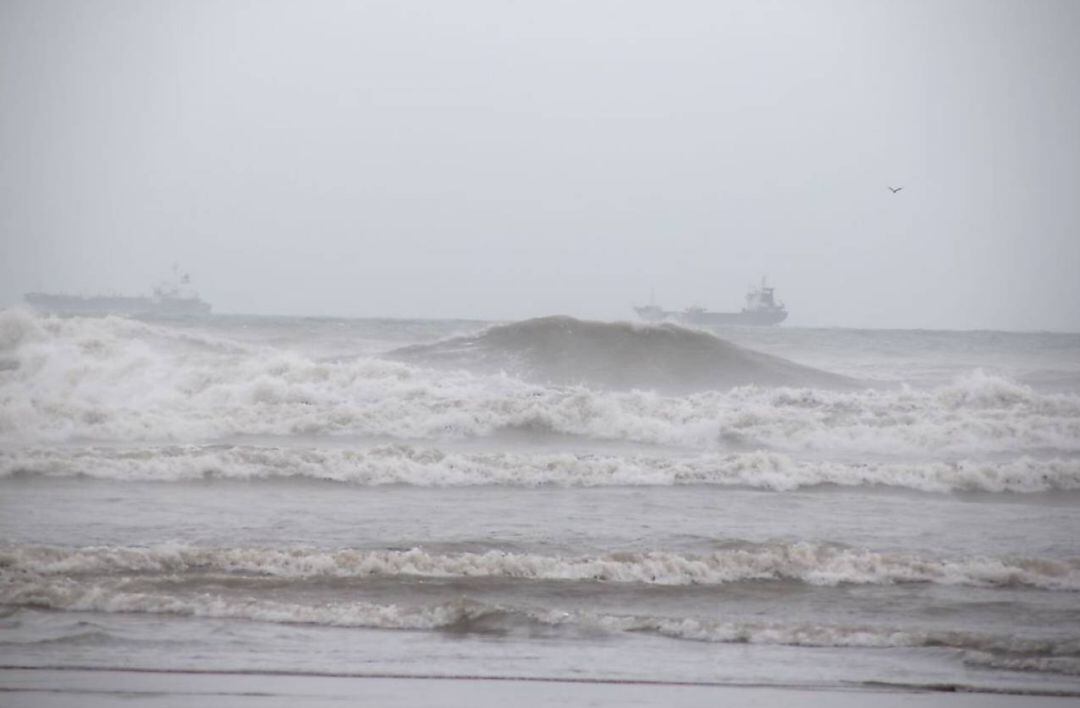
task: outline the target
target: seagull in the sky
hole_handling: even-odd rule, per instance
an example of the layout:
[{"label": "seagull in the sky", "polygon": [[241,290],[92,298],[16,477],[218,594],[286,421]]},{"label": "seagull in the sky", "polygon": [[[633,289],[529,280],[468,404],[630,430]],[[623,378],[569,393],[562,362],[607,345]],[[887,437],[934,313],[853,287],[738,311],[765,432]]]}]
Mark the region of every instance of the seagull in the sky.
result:
[{"label": "seagull in the sky", "polygon": [[903,189],[903,186],[896,187],[888,186],[888,189],[894,194],[895,194]]}]

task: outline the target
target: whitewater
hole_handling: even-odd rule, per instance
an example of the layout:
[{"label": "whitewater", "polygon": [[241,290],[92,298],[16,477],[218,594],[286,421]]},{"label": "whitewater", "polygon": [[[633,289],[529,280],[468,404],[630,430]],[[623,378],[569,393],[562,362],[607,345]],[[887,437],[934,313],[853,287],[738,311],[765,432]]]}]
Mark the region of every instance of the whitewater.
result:
[{"label": "whitewater", "polygon": [[16,307],[0,314],[0,666],[25,667],[645,681],[827,687],[936,686],[1021,694],[1080,695],[1080,334],[949,332],[776,328],[697,329],[552,317],[506,323],[227,316],[169,320],[45,316]]}]

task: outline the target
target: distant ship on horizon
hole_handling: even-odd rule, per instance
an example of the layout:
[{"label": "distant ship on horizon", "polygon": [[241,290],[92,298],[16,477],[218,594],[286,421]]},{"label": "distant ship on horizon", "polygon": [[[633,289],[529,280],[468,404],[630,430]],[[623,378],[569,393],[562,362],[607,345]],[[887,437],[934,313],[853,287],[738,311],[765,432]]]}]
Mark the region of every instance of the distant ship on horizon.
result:
[{"label": "distant ship on horizon", "polygon": [[187,287],[191,282],[188,274],[183,274],[174,266],[173,278],[156,286],[150,296],[99,295],[89,296],[35,292],[25,294],[24,299],[29,305],[40,312],[70,315],[120,315],[201,316],[210,314],[212,307]]},{"label": "distant ship on horizon", "polygon": [[673,321],[693,325],[734,325],[765,326],[776,325],[786,319],[788,314],[784,304],[775,300],[773,287],[768,287],[763,277],[760,286],[750,288],[746,296],[746,304],[740,312],[713,312],[701,307],[690,307],[680,311],[668,311],[655,304],[633,308],[640,318],[650,322]]}]

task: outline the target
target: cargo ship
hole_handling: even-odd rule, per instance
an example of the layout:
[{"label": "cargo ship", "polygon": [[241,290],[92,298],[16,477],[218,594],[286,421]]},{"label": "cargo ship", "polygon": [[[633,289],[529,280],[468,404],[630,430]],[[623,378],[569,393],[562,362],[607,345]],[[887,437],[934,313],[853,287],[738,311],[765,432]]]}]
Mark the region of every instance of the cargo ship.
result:
[{"label": "cargo ship", "polygon": [[746,296],[745,305],[740,312],[713,312],[701,307],[691,307],[681,311],[668,311],[655,304],[633,308],[641,319],[652,322],[671,321],[700,326],[719,326],[726,325],[749,326],[766,326],[778,324],[787,318],[788,313],[784,304],[775,299],[774,288],[767,286],[764,277],[759,287],[751,287]]},{"label": "cargo ship", "polygon": [[174,267],[174,278],[155,287],[151,296],[100,295],[88,296],[34,292],[25,294],[24,299],[30,306],[41,312],[55,314],[96,316],[105,315],[150,316],[204,316],[210,314],[212,306],[202,300],[188,288],[190,277],[186,274],[180,274]]}]

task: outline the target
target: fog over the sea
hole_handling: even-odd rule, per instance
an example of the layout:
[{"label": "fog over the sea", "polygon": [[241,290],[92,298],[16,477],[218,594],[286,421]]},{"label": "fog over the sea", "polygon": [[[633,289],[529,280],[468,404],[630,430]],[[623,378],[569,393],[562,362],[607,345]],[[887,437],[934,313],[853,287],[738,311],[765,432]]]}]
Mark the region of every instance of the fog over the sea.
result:
[{"label": "fog over the sea", "polygon": [[27,290],[144,293],[176,263],[191,273],[198,292],[220,312],[361,316],[515,319],[551,314],[627,320],[652,291],[666,308],[738,309],[748,283],[767,274],[791,312],[787,325],[1080,330],[1080,2],[1061,0],[515,1],[190,2],[2,0],[0,4],[0,305],[17,304]]}]

